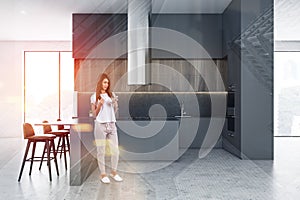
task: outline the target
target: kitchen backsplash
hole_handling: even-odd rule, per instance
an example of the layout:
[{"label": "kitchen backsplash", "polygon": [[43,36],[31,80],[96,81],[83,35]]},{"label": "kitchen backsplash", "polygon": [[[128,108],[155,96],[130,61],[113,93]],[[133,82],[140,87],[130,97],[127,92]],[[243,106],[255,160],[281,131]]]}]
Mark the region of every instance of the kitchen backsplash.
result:
[{"label": "kitchen backsplash", "polygon": [[[222,85],[222,81],[226,89],[227,85],[227,61],[224,59],[215,59],[211,60],[207,59],[199,60],[169,59],[152,60],[152,63],[156,66],[151,71],[151,79],[156,81],[149,85],[127,85],[127,59],[121,59],[110,60],[104,59],[75,59],[75,90],[81,92],[91,92],[95,91],[95,88],[99,75],[104,72],[108,74],[111,80],[111,87],[113,91],[120,92],[132,92],[136,91],[143,92],[179,92],[196,91],[194,92],[208,91],[207,85],[204,79],[210,81],[210,91],[224,91]],[[182,78],[177,78],[171,73],[175,73]],[[218,70],[222,78],[223,79],[218,79]],[[159,84],[160,80],[164,84]]]}]

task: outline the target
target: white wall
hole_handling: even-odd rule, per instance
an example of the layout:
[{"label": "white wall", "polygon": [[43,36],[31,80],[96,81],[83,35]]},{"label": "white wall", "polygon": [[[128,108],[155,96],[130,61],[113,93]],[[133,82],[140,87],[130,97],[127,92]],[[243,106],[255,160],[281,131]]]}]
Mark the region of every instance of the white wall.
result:
[{"label": "white wall", "polygon": [[24,110],[23,105],[23,70],[24,66],[23,61],[23,57],[24,51],[72,51],[72,45],[71,41],[0,41],[0,95],[0,137],[23,137],[22,127]]}]

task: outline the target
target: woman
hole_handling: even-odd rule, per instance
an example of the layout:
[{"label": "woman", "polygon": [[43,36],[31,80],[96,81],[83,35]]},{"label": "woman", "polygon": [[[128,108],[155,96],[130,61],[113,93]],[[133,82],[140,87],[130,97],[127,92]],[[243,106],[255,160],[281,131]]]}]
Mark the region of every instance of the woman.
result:
[{"label": "woman", "polygon": [[115,124],[116,120],[115,113],[117,110],[117,98],[110,90],[110,81],[107,75],[103,73],[100,78],[97,84],[96,91],[91,97],[91,109],[95,118],[95,122],[94,133],[96,141],[97,148],[97,152],[98,164],[101,174],[101,181],[104,183],[110,183],[110,180],[107,175],[105,169],[105,156],[106,142],[107,140],[110,146],[111,156],[111,166],[112,170],[110,175],[115,181],[119,182],[123,180],[117,173],[117,168],[119,157],[118,140],[117,129]]}]

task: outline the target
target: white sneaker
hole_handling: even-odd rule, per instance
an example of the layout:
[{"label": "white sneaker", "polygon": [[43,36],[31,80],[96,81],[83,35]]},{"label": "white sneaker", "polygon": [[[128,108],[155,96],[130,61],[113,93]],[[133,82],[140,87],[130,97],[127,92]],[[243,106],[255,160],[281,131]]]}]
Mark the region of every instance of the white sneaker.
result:
[{"label": "white sneaker", "polygon": [[123,181],[123,180],[117,173],[114,177],[111,173],[110,175],[115,181],[119,182]]},{"label": "white sneaker", "polygon": [[110,183],[110,179],[106,176],[101,179],[102,183],[109,184]]}]

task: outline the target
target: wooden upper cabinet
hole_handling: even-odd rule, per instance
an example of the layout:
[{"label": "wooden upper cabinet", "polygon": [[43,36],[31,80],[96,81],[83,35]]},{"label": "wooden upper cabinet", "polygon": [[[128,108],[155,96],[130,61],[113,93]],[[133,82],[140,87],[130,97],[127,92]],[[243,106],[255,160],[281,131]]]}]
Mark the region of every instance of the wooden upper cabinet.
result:
[{"label": "wooden upper cabinet", "polygon": [[74,13],[72,17],[73,25],[72,23],[73,35],[72,47],[73,49],[73,58],[77,59],[94,58],[108,58],[125,57],[128,55],[119,55],[126,52],[127,46],[127,14],[78,14]]}]

